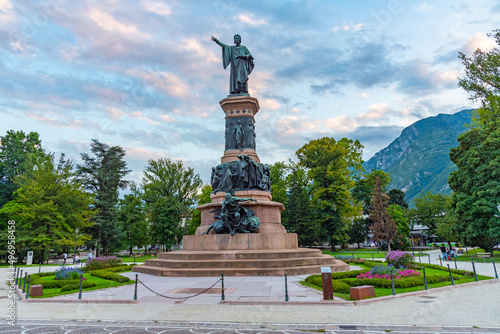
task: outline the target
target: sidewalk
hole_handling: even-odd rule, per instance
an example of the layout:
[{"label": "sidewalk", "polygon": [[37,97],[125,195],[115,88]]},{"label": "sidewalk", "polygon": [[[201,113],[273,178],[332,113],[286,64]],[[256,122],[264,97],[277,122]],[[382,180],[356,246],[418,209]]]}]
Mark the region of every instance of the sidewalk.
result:
[{"label": "sidewalk", "polygon": [[[290,276],[288,283],[290,302],[284,303],[284,277],[225,277],[226,301],[245,301],[254,300],[254,304],[237,305],[220,303],[220,285],[215,285],[213,293],[200,295],[179,304],[155,295],[140,285],[138,289],[139,304],[84,304],[76,302],[76,294],[57,297],[63,299],[72,299],[65,303],[30,303],[17,301],[17,317],[22,320],[37,319],[60,319],[143,321],[222,322],[276,324],[336,324],[412,325],[500,327],[500,281],[496,280],[433,290],[409,296],[399,295],[394,298],[358,305],[346,305],[336,301],[312,305],[307,303],[313,301],[320,302],[322,298],[321,292],[299,285],[297,282],[306,276]],[[156,291],[171,296],[184,296],[208,287],[218,280],[218,277],[184,278],[159,277],[139,273],[139,278]],[[83,293],[83,300],[97,299],[102,301],[120,299],[133,299],[134,284],[116,288]],[[0,299],[0,307],[6,309],[9,299]],[[7,271],[1,268],[1,276],[6,277]],[[126,273],[130,278],[135,278],[135,273]],[[266,300],[275,302],[273,304],[261,303]],[[6,290],[6,285],[2,285],[0,290]],[[46,271],[55,270],[53,266]],[[183,291],[177,289],[188,289]]]}]

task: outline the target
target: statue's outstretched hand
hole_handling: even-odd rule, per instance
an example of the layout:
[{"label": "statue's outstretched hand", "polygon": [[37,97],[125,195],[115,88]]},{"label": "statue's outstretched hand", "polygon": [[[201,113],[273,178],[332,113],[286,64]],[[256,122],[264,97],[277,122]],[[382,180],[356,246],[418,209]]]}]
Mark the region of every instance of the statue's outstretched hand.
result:
[{"label": "statue's outstretched hand", "polygon": [[217,41],[217,38],[213,36],[211,36],[211,40],[213,41]]}]

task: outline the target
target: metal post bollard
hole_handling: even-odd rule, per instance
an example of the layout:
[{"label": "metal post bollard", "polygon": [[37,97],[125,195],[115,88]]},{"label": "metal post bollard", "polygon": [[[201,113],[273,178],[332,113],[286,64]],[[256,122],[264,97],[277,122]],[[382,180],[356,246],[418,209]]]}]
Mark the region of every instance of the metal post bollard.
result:
[{"label": "metal post bollard", "polygon": [[394,280],[392,272],[391,275],[391,280],[392,294],[395,295],[396,295],[395,287],[394,284]]},{"label": "metal post bollard", "polygon": [[221,282],[222,286],[221,293],[221,301],[224,301],[225,299],[224,284],[224,275],[222,272],[221,277]]},{"label": "metal post bollard", "polygon": [[41,271],[41,267],[42,263],[40,260],[39,267],[39,274]]},{"label": "metal post bollard", "polygon": [[15,267],[15,269],[14,273],[16,278],[15,279],[15,285],[17,285],[18,281],[18,276],[20,268]]},{"label": "metal post bollard", "polygon": [[79,293],[78,298],[79,300],[82,299],[82,286],[83,278],[83,274],[80,275],[80,280]]},{"label": "metal post bollard", "polygon": [[474,262],[473,257],[471,257],[472,267],[473,265],[473,270],[475,278],[476,283],[478,280],[477,274],[476,271]]},{"label": "metal post bollard", "polygon": [[30,282],[30,279],[31,275],[28,275],[28,281],[26,293],[25,299],[29,299]]},{"label": "metal post bollard", "polygon": [[418,253],[419,263],[421,263],[421,254],[419,250]]},{"label": "metal post bollard", "polygon": [[133,255],[134,259],[134,266],[136,263],[136,257],[137,256]]},{"label": "metal post bollard", "polygon": [[288,303],[289,299],[288,295],[287,280],[287,275],[286,273],[284,274],[285,278],[285,301],[287,301]]},{"label": "metal post bollard", "polygon": [[498,278],[498,275],[496,267],[496,265],[493,259],[491,259],[491,260],[493,264],[495,274],[495,278],[499,279]]},{"label": "metal post bollard", "polygon": [[430,265],[431,263],[431,261],[430,254],[426,254],[428,255],[428,259]]},{"label": "metal post bollard", "polygon": [[135,285],[134,300],[137,300],[137,290],[138,278],[138,274],[136,274]]},{"label": "metal post bollard", "polygon": [[426,269],[424,265],[423,270],[424,280],[424,284],[425,290],[428,290],[428,287],[426,277],[426,272],[425,268]]},{"label": "metal post bollard", "polygon": [[439,255],[440,266],[442,266],[442,262],[441,255]]},{"label": "metal post bollard", "polygon": [[458,270],[457,266],[456,257],[452,258],[454,259],[455,267],[456,270]]},{"label": "metal post bollard", "polygon": [[22,278],[23,271],[21,268],[19,280],[18,284],[19,283],[18,287],[19,289],[21,288]]},{"label": "metal post bollard", "polygon": [[27,275],[28,275],[26,271],[25,273],[23,286],[22,293],[25,293],[26,283],[27,279]]},{"label": "metal post bollard", "polygon": [[448,269],[451,283],[453,285],[455,285],[455,283],[452,276],[451,270],[449,264],[447,264]]}]

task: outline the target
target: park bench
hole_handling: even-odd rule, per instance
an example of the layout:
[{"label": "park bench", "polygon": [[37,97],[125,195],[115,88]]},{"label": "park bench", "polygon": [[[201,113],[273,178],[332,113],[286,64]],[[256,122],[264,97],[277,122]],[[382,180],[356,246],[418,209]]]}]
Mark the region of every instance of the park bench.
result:
[{"label": "park bench", "polygon": [[478,258],[482,258],[483,260],[484,263],[487,258],[491,258],[491,254],[489,253],[477,253],[476,257]]}]

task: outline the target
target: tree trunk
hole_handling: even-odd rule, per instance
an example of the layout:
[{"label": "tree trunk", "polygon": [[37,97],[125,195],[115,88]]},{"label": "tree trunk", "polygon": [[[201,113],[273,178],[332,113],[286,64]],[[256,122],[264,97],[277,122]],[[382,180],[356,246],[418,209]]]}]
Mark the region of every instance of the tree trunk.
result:
[{"label": "tree trunk", "polygon": [[130,249],[129,256],[132,256],[133,255],[132,248],[131,246],[130,248],[129,251]]},{"label": "tree trunk", "polygon": [[388,246],[388,252],[391,252],[391,240],[389,240],[387,244]]}]

